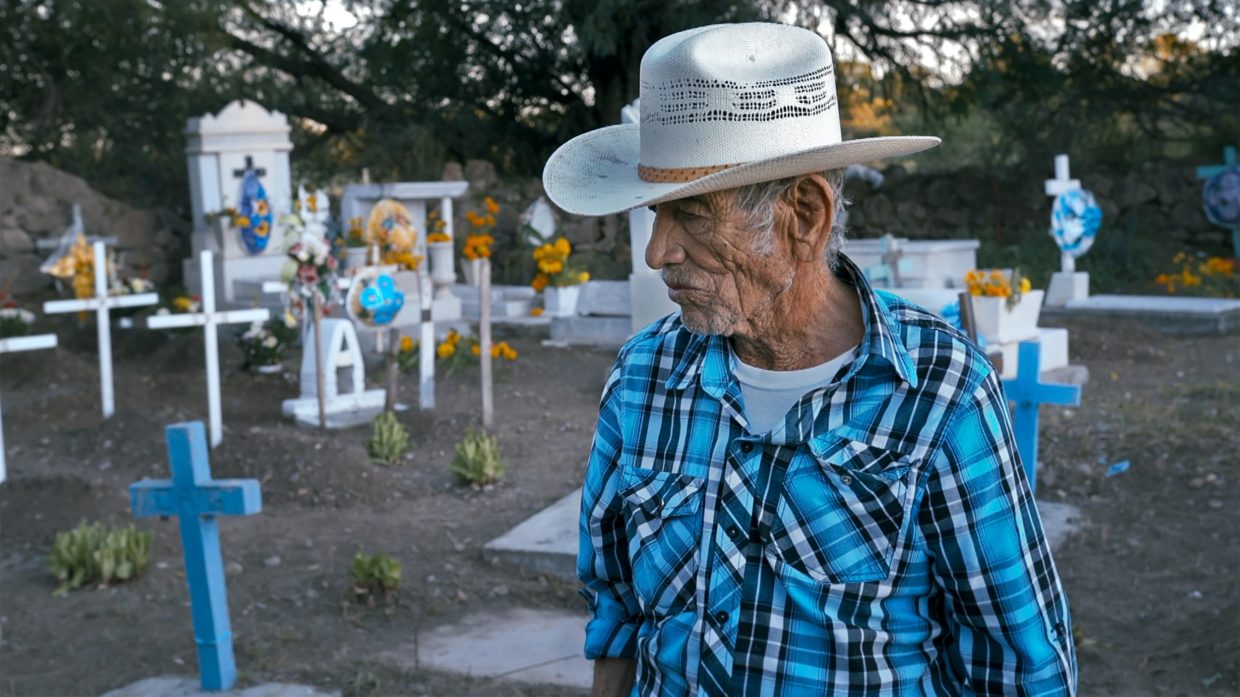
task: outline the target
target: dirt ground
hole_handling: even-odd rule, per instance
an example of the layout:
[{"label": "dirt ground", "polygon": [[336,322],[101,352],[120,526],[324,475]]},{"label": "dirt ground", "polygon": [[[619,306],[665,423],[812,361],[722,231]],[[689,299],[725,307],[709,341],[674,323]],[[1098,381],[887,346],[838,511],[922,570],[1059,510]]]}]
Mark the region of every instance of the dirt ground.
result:
[{"label": "dirt ground", "polygon": [[[393,468],[367,461],[364,428],[323,434],[294,426],[280,416],[280,400],[297,395],[296,375],[250,375],[239,371],[240,353],[223,344],[226,442],[211,455],[215,477],[254,477],[262,481],[263,513],[220,522],[240,685],[261,681],[304,682],[354,695],[577,695],[577,691],[394,668],[381,654],[414,646],[418,632],[470,613],[512,607],[584,609],[574,584],[484,560],[482,545],[579,485],[594,425],[598,395],[615,351],[545,348],[529,337],[512,340],[521,358],[501,370],[496,392],[498,438],[509,469],[505,481],[485,492],[459,485],[447,469],[454,444],[480,411],[476,367],[440,379],[436,411],[402,413],[415,447],[409,461]],[[1234,337],[1174,338],[1133,325],[1092,322],[1071,326],[1073,361],[1087,365],[1092,375],[1079,410],[1044,407],[1040,497],[1080,506],[1087,524],[1055,553],[1077,625],[1083,695],[1240,695],[1240,461],[1240,342]],[[200,335],[133,331],[115,333],[117,414],[100,421],[93,329],[61,318],[42,320],[63,342],[55,351],[4,356],[0,372],[10,480],[0,487],[0,695],[95,695],[148,676],[195,673],[196,663],[176,520],[142,519],[137,525],[155,532],[152,570],[135,583],[56,596],[46,557],[54,534],[85,520],[130,523],[126,487],[141,477],[168,477],[163,426],[205,417]],[[404,583],[398,604],[385,610],[346,603],[350,559],[358,551],[385,551],[404,563]],[[416,375],[402,376],[401,398],[416,405]],[[1129,471],[1107,478],[1108,464],[1130,459]]]}]

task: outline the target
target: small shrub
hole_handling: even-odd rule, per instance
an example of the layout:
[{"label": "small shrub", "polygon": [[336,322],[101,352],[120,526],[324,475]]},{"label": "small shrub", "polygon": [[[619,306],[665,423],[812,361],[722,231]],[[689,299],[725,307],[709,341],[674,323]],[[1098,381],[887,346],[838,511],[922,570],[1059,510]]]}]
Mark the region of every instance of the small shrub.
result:
[{"label": "small shrub", "polygon": [[470,428],[461,442],[455,446],[456,454],[451,465],[451,470],[462,480],[475,486],[481,486],[492,483],[502,477],[506,468],[500,456],[496,437]]},{"label": "small shrub", "polygon": [[381,552],[371,555],[359,551],[354,558],[351,570],[353,597],[356,602],[374,606],[381,602],[386,603],[394,601],[398,593],[401,580],[402,567],[400,562]]},{"label": "small shrub", "polygon": [[91,583],[107,584],[132,580],[142,574],[149,567],[152,533],[138,531],[132,524],[127,527],[109,529],[98,523],[88,524],[84,522],[75,529],[57,534],[53,543],[49,564],[52,572],[60,584],[55,593],[59,595]]},{"label": "small shrub", "polygon": [[367,444],[368,455],[376,461],[390,465],[396,464],[399,460],[409,449],[409,440],[407,431],[397,418],[395,412],[386,411],[376,417],[372,424],[372,435]]}]

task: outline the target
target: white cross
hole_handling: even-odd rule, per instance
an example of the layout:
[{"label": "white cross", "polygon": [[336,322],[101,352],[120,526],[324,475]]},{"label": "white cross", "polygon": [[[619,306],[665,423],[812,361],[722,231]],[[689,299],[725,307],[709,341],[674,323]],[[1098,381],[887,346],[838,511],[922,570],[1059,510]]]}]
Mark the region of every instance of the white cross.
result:
[{"label": "white cross", "polygon": [[1045,192],[1047,196],[1055,197],[1067,191],[1076,190],[1081,188],[1079,180],[1069,178],[1069,156],[1065,154],[1060,154],[1055,156],[1055,178],[1045,180]]},{"label": "white cross", "polygon": [[218,347],[218,325],[260,322],[266,322],[270,317],[269,310],[262,308],[217,312],[214,283],[213,252],[203,249],[200,253],[200,267],[202,311],[197,313],[182,313],[152,316],[147,319],[147,328],[154,329],[204,327],[204,338],[208,399],[210,439],[211,446],[215,447],[223,440]]},{"label": "white cross", "polygon": [[[1055,178],[1045,180],[1045,191],[1047,196],[1056,197],[1068,191],[1081,189],[1080,181],[1076,179],[1071,179],[1069,175],[1069,157],[1065,154],[1060,154],[1055,156]],[[1061,255],[1061,270],[1065,273],[1075,273],[1075,258],[1064,251]]]},{"label": "white cross", "polygon": [[148,293],[113,296],[107,294],[108,279],[104,242],[96,241],[93,245],[93,262],[95,293],[93,298],[71,300],[49,301],[44,303],[44,313],[51,314],[96,310],[102,413],[105,419],[113,415],[114,409],[110,323],[110,309],[153,305],[158,303],[158,293]]},{"label": "white cross", "polygon": [[[57,336],[53,334],[43,334],[39,335],[16,337],[5,339],[0,339],[0,354],[54,348],[57,344]],[[5,448],[3,437],[2,421],[0,421],[0,483],[6,480]]]}]

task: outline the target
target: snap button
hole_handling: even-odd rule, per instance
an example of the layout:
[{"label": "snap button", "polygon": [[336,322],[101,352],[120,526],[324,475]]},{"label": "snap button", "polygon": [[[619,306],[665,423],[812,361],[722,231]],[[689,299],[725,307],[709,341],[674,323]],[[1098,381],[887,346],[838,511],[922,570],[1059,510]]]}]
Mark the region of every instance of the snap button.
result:
[{"label": "snap button", "polygon": [[729,618],[729,613],[725,611],[719,611],[715,613],[715,618],[718,624],[726,624]]},{"label": "snap button", "polygon": [[726,530],[726,534],[730,537],[734,539],[740,534],[740,529],[735,525],[730,525]]},{"label": "snap button", "polygon": [[754,447],[752,443],[748,441],[740,443],[740,448],[743,453],[748,454],[752,452]]},{"label": "snap button", "polygon": [[852,477],[848,475],[844,475],[841,479],[842,483],[846,485],[851,485],[852,481]]}]

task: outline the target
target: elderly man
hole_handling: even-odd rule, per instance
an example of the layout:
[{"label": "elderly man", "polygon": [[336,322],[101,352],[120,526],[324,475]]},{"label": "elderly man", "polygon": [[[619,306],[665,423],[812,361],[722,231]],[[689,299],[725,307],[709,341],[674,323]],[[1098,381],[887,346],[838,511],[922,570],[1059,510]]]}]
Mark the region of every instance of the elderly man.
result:
[{"label": "elderly man", "polygon": [[681,311],[640,331],[623,347],[607,381],[584,487],[578,571],[594,614],[586,629],[586,655],[595,661],[595,695],[840,695],[1073,694],[1077,674],[1067,604],[1013,440],[1006,401],[986,358],[961,334],[926,311],[873,289],[841,251],[842,167],[936,146],[935,138],[912,137],[841,140],[830,50],[817,34],[776,24],[706,26],[667,37],[650,47],[641,65],[641,123],[589,132],[562,146],[548,162],[543,178],[552,200],[573,214],[600,215],[650,205],[657,217],[645,258],[662,276]]}]

